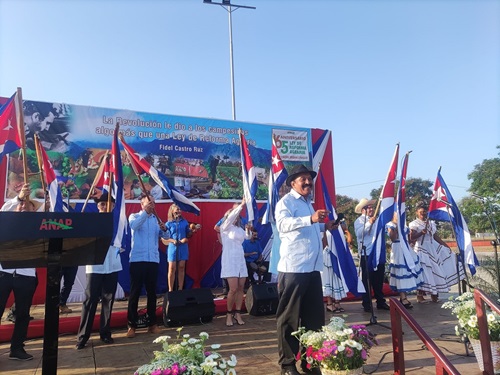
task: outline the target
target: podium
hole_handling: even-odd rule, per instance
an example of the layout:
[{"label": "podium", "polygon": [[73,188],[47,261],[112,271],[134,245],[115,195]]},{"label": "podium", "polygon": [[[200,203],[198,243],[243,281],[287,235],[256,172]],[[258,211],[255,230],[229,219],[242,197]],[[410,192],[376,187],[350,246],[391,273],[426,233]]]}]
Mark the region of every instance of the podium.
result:
[{"label": "podium", "polygon": [[47,268],[47,275],[44,330],[42,374],[47,375],[57,374],[58,337],[59,329],[59,313],[58,308],[60,289],[60,270],[62,266],[71,266],[91,264],[102,264],[110,245],[113,231],[113,220],[112,213],[93,213],[21,212],[0,212],[0,262],[3,268]]}]

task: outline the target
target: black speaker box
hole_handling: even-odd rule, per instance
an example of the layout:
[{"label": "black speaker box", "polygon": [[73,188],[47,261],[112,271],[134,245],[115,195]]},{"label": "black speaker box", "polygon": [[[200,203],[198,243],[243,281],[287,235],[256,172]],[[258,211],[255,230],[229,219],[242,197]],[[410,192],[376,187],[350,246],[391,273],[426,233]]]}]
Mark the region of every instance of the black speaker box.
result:
[{"label": "black speaker box", "polygon": [[191,289],[169,292],[165,294],[163,306],[163,317],[164,325],[168,327],[179,326],[187,324],[200,323],[206,323],[212,321],[215,311],[214,296],[209,288],[202,288],[198,289]]},{"label": "black speaker box", "polygon": [[278,303],[278,298],[277,283],[265,283],[263,284],[257,284],[251,285],[247,292],[245,299],[245,306],[250,315],[258,316],[276,314]]}]

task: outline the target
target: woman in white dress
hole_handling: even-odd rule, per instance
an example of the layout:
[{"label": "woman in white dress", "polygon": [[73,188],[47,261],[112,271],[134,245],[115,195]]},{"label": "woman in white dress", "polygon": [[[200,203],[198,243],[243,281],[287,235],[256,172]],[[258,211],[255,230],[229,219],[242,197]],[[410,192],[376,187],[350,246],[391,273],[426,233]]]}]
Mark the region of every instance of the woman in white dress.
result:
[{"label": "woman in white dress", "polygon": [[346,297],[348,289],[342,277],[342,272],[340,268],[337,251],[334,243],[332,235],[329,231],[325,231],[323,238],[323,270],[321,274],[323,290],[323,296],[327,298],[326,310],[333,313],[342,313],[345,311],[340,304],[341,299]]},{"label": "woman in white dress", "polygon": [[391,250],[389,268],[390,277],[389,282],[391,289],[400,294],[400,301],[407,310],[414,307],[407,298],[407,293],[420,287],[423,283],[423,271],[418,256],[409,246],[405,236],[400,237],[398,233],[398,222],[398,215],[396,211],[393,220],[387,224],[387,231],[392,243]]},{"label": "woman in white dress", "polygon": [[227,307],[226,326],[233,326],[233,319],[237,324],[241,325],[245,324],[241,317],[241,309],[243,301],[244,291],[244,287],[248,274],[242,243],[246,239],[250,239],[252,234],[249,226],[244,230],[241,226],[241,220],[239,215],[244,205],[244,201],[240,205],[226,212],[224,221],[220,227],[220,231],[222,242],[221,271],[221,278],[226,278],[229,289],[227,297]]},{"label": "woman in white dress", "polygon": [[439,302],[438,295],[441,292],[449,292],[451,286],[458,283],[456,256],[444,241],[439,237],[435,223],[427,218],[428,207],[424,202],[420,202],[417,206],[416,214],[417,218],[409,224],[410,232],[410,242],[414,244],[414,249],[419,257],[423,272],[424,283],[419,288],[417,292],[417,301],[420,303],[425,303],[424,292],[430,292],[432,302]]}]

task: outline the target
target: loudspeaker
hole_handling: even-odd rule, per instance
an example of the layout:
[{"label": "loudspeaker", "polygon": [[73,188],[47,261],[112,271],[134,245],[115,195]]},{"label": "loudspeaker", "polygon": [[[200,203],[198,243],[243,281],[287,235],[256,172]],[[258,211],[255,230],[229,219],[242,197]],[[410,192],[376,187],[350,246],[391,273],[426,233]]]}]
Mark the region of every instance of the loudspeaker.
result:
[{"label": "loudspeaker", "polygon": [[276,314],[278,303],[278,298],[277,283],[268,283],[266,284],[259,284],[251,285],[247,292],[245,299],[245,304],[246,308],[250,315],[258,316],[265,315]]},{"label": "loudspeaker", "polygon": [[214,296],[209,288],[201,288],[199,289],[191,289],[169,292],[165,294],[163,305],[163,317],[164,325],[168,327],[179,326],[192,323],[206,323],[212,321],[215,311]]}]

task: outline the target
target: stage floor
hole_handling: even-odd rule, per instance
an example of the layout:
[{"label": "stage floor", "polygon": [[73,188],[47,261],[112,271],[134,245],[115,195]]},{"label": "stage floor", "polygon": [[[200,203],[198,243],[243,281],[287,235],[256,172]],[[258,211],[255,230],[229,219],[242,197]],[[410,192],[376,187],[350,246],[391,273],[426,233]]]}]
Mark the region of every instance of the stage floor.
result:
[{"label": "stage floor", "polygon": [[[113,330],[114,345],[106,345],[100,341],[98,333],[94,332],[85,349],[75,350],[76,339],[74,334],[63,334],[59,335],[58,374],[66,375],[117,374],[132,374],[141,365],[150,361],[153,351],[160,349],[160,345],[152,343],[156,336],[139,329],[135,338],[129,339],[125,337],[126,327],[120,327]],[[238,360],[237,371],[238,375],[275,375],[279,374],[275,316],[252,316],[244,314],[245,325],[241,326],[225,327],[225,315],[216,315],[211,323],[203,324],[186,325],[182,331],[196,337],[203,330],[210,335],[209,344],[222,344],[220,352],[227,356],[235,354]],[[472,352],[466,357],[464,345],[458,341],[454,333],[455,320],[448,310],[441,309],[441,303],[417,304],[415,296],[411,294],[410,299],[414,306],[410,313],[424,329],[461,373],[474,375],[481,374]],[[368,362],[364,369],[365,373],[393,374],[392,341],[390,326],[390,318],[389,311],[374,311],[379,324],[368,327],[375,333],[380,344],[371,350]],[[0,343],[0,371],[12,375],[42,374],[42,339],[33,339],[26,342],[26,351],[34,356],[34,360],[27,362],[12,361],[8,359],[9,351],[9,342]],[[435,374],[434,360],[418,338],[407,326],[403,325],[405,331],[404,340],[406,371],[421,374]],[[370,313],[363,312],[360,301],[343,302],[347,322],[351,324],[367,324],[370,320]],[[68,317],[78,321],[81,311],[81,304],[69,304],[73,311]],[[32,307],[32,315],[37,319],[43,319],[44,305]],[[161,335],[177,336],[177,328],[161,326]],[[114,308],[115,312],[126,313],[127,301],[117,301]],[[140,306],[145,306],[145,299],[141,297]],[[328,312],[326,316],[327,321],[334,315]],[[446,300],[449,295],[441,295],[442,300]],[[158,298],[158,305],[162,306],[162,298]],[[2,320],[2,325],[13,324]]]}]

